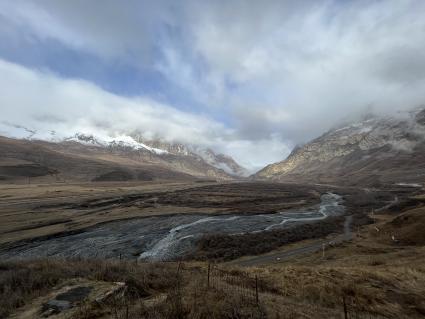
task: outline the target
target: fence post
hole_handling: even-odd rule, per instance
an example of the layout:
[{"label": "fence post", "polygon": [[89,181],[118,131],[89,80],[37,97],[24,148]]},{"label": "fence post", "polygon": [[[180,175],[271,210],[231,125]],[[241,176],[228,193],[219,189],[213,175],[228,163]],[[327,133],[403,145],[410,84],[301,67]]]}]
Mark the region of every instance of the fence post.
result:
[{"label": "fence post", "polygon": [[207,279],[207,288],[211,287],[210,286],[210,271],[211,265],[212,264],[208,263]]},{"label": "fence post", "polygon": [[257,305],[259,304],[259,300],[258,287],[258,277],[259,276],[255,275],[255,285],[256,301]]},{"label": "fence post", "polygon": [[348,316],[347,307],[345,295],[343,295],[343,303],[344,315],[344,319],[348,319]]},{"label": "fence post", "polygon": [[177,281],[177,289],[179,296],[180,294],[180,278],[181,280],[180,275],[181,265],[181,261],[179,261],[177,271],[176,277]]}]

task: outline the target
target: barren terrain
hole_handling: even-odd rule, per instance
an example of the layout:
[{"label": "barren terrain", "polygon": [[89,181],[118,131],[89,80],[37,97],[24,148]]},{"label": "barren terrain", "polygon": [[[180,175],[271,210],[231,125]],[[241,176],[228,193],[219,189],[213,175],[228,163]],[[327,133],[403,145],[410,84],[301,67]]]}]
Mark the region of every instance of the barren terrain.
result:
[{"label": "barren terrain", "polygon": [[[423,318],[425,311],[424,293],[425,281],[425,253],[420,231],[407,235],[406,229],[424,227],[423,208],[420,196],[416,208],[406,210],[395,215],[392,211],[383,211],[375,216],[375,223],[355,229],[351,241],[326,246],[325,253],[306,251],[283,260],[273,260],[256,267],[240,267],[238,262],[218,264],[189,262],[181,263],[137,263],[124,260],[72,259],[55,259],[0,263],[1,277],[0,317],[11,314],[11,318],[38,318],[50,315],[56,318],[263,318],[364,318]],[[293,251],[311,243],[307,241],[282,247],[279,251]]]},{"label": "barren terrain", "polygon": [[[128,317],[160,318],[341,318],[346,310],[349,315],[361,318],[419,318],[424,314],[423,293],[424,268],[423,234],[425,197],[421,188],[406,186],[388,186],[380,189],[311,184],[307,185],[258,182],[221,183],[209,181],[151,181],[145,182],[52,183],[23,185],[7,184],[1,185],[0,212],[0,249],[4,261],[0,266],[1,294],[10,294],[0,305],[0,317],[10,313],[12,318],[35,318],[57,312],[57,318],[124,318]],[[228,219],[229,223],[211,234],[207,232],[190,254],[184,256],[185,263],[151,263],[136,259],[143,251],[134,249],[124,241],[123,249],[101,258],[102,254],[71,254],[65,251],[61,260],[56,253],[46,260],[35,257],[45,256],[43,242],[78,243],[78,239],[108,231],[99,241],[107,244],[115,236],[114,243],[138,233],[144,224],[156,225],[159,217],[178,224],[162,226],[166,235],[153,248],[161,252],[168,239],[186,237],[187,227],[206,221]],[[287,228],[266,227],[266,231],[226,233],[236,216],[244,216],[244,224],[261,215],[253,224],[260,225],[268,219],[283,218],[278,224],[285,224],[292,214],[312,221],[289,224]],[[327,202],[332,207],[344,207],[335,215],[323,219],[314,211],[323,207],[324,195],[339,202]],[[32,255],[26,253],[24,260],[6,259],[29,251],[42,253]],[[135,229],[123,231],[125,225],[135,225]],[[88,253],[91,247],[87,246],[83,250]],[[56,307],[66,304],[64,310]]]},{"label": "barren terrain", "polygon": [[264,183],[244,183],[221,184],[207,181],[203,182],[165,182],[150,182],[140,183],[122,182],[70,184],[62,183],[22,185],[1,185],[0,212],[0,243],[4,243],[65,232],[76,231],[98,224],[110,221],[161,215],[180,214],[246,214],[271,213],[286,209],[306,206],[319,202],[320,193],[299,185],[291,185]]}]

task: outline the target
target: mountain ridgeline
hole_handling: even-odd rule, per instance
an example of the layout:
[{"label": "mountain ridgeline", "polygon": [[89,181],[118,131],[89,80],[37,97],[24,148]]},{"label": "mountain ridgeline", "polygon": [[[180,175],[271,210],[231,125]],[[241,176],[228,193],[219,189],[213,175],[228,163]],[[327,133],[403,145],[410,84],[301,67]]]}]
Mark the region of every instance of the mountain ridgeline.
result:
[{"label": "mountain ridgeline", "polygon": [[123,136],[107,140],[92,135],[76,134],[68,138],[62,139],[56,138],[53,133],[39,137],[36,131],[25,129],[31,134],[23,138],[0,137],[0,180],[5,182],[34,179],[41,182],[50,180],[83,181],[138,181],[161,180],[194,180],[198,179],[231,180],[247,175],[246,170],[238,164],[229,156],[217,154],[210,149],[175,143],[169,143],[159,140],[145,140],[140,136]]},{"label": "mountain ridgeline", "polygon": [[254,179],[278,181],[359,185],[378,186],[384,184],[423,184],[425,177],[425,109],[400,115],[400,117],[370,117],[362,121],[350,124],[331,130],[319,137],[302,146],[296,147],[285,160],[267,166],[252,176]]}]

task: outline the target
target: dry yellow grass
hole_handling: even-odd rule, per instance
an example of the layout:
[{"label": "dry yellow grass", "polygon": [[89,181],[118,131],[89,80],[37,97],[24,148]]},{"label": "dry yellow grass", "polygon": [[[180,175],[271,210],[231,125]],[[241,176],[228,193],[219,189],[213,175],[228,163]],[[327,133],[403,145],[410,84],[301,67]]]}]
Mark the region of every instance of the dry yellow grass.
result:
[{"label": "dry yellow grass", "polygon": [[88,183],[68,184],[62,183],[22,185],[6,184],[0,185],[0,244],[35,237],[66,231],[81,229],[102,222],[135,217],[143,217],[167,213],[192,212],[193,209],[182,207],[172,207],[164,205],[160,207],[143,207],[135,205],[130,207],[113,207],[108,210],[96,210],[90,211],[79,209],[62,209],[65,204],[72,206],[88,200],[100,200],[135,194],[145,194],[165,191],[169,192],[199,186],[191,182],[112,182],[108,183]]},{"label": "dry yellow grass", "polygon": [[166,214],[182,214],[186,213],[209,214],[230,213],[245,213],[254,211],[271,211],[308,205],[318,200],[318,194],[312,194],[307,188],[281,184],[229,183],[219,183],[208,181],[188,182],[150,181],[148,182],[98,182],[71,184],[61,183],[22,185],[7,184],[0,185],[0,245],[5,243],[63,232],[79,230],[100,223],[122,219],[144,217]]},{"label": "dry yellow grass", "polygon": [[17,263],[0,263],[0,319],[11,314],[13,318],[20,318],[28,315],[32,318],[39,318],[43,316],[40,310],[45,303],[64,291],[64,287],[74,287],[78,285],[90,286],[92,290],[91,294],[102,293],[115,282],[121,282],[126,283],[121,293],[111,295],[106,301],[99,302],[90,297],[78,303],[69,311],[62,312],[58,318],[153,318],[157,319],[164,318],[209,318],[213,319],[228,318],[264,318],[265,311],[252,300],[241,299],[238,294],[234,294],[227,290],[207,287],[206,265],[194,264],[160,263],[155,264],[118,261],[81,260],[43,260]]},{"label": "dry yellow grass", "polygon": [[[279,290],[286,298],[287,302],[292,302],[291,309],[295,317],[316,318],[340,318],[343,307],[343,295],[346,300],[348,311],[361,318],[371,316],[389,318],[423,318],[425,314],[425,246],[407,246],[387,240],[383,240],[384,236],[390,238],[388,234],[381,234],[378,238],[376,228],[384,229],[390,223],[393,217],[387,217],[382,223],[368,226],[361,230],[359,236],[353,241],[327,250],[324,259],[321,252],[297,258],[293,260],[258,268],[251,268],[250,271],[270,279]],[[269,302],[271,308],[276,308],[271,298]]]}]

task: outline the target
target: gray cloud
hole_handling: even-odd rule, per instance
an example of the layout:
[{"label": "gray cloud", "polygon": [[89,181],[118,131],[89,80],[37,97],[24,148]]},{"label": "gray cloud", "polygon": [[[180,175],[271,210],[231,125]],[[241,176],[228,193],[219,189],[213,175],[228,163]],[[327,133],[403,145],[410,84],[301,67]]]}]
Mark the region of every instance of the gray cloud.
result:
[{"label": "gray cloud", "polygon": [[424,43],[414,41],[417,43],[406,44],[395,47],[390,51],[378,52],[375,57],[375,63],[372,69],[380,79],[381,81],[394,84],[410,86],[420,84],[425,80],[425,56],[423,53]]},{"label": "gray cloud", "polygon": [[138,65],[152,63],[153,59],[153,45],[158,34],[158,26],[172,23],[173,18],[171,14],[172,3],[164,1],[145,1],[127,0],[125,4],[113,0],[95,1],[74,0],[76,1],[51,0],[29,1],[18,0],[12,2],[2,0],[0,4],[0,16],[16,28],[27,29],[31,35],[41,39],[50,38],[60,41],[71,47],[95,54],[102,58],[109,59],[118,59],[127,63]]}]

